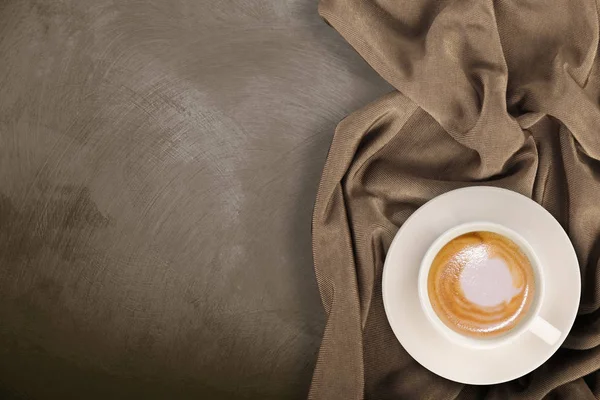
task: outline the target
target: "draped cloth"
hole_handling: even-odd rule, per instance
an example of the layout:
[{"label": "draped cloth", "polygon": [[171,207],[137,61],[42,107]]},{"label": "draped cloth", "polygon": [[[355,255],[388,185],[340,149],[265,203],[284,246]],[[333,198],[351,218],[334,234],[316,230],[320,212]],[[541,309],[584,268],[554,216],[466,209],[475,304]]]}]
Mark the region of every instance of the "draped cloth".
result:
[{"label": "draped cloth", "polygon": [[[600,88],[598,3],[591,0],[462,0],[320,0],[319,13],[396,90],[344,119],[337,127],[321,179],[313,216],[313,254],[316,274],[327,322],[309,394],[310,399],[589,399],[600,398]],[[493,386],[470,386],[448,381],[426,370],[408,355],[392,333],[384,312],[381,289],[382,269],[387,249],[400,226],[420,205],[447,191],[471,185],[497,185],[529,196],[552,213],[569,235],[576,249],[582,278],[582,298],[574,326],[561,348],[544,365],[520,379]]]}]

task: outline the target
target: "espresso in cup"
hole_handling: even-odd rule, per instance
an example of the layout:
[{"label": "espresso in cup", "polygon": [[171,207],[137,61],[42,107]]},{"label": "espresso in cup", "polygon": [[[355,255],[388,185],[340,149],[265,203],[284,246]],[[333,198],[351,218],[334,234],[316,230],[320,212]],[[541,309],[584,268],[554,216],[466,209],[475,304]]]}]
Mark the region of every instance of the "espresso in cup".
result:
[{"label": "espresso in cup", "polygon": [[527,314],[533,302],[535,291],[534,271],[530,260],[517,244],[501,234],[485,231],[475,231],[463,234],[451,240],[443,246],[433,259],[427,278],[427,291],[432,308],[442,322],[457,333],[474,338],[492,338],[506,333],[517,326]]}]

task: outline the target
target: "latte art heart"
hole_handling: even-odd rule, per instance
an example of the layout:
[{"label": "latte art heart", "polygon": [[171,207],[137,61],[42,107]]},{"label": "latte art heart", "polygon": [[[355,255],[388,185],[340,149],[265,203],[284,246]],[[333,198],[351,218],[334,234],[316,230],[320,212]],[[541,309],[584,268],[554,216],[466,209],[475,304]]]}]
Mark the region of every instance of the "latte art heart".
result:
[{"label": "latte art heart", "polygon": [[442,248],[434,258],[428,277],[428,291],[430,301],[435,312],[448,327],[464,335],[475,337],[493,337],[506,332],[515,327],[527,313],[531,305],[534,292],[534,275],[532,266],[528,258],[516,244],[498,233],[479,231],[465,234],[453,239]]},{"label": "latte art heart", "polygon": [[502,259],[484,259],[467,262],[462,271],[460,277],[460,286],[467,300],[474,304],[484,307],[491,307],[510,302],[512,298],[520,293],[523,288],[514,286],[510,269]]}]

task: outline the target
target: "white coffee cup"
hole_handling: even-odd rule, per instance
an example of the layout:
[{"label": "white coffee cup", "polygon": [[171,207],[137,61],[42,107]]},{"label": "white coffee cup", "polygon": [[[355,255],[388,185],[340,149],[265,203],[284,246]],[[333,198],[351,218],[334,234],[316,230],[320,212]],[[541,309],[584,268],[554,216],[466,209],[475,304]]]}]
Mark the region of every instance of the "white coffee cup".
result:
[{"label": "white coffee cup", "polygon": [[[504,226],[495,223],[479,221],[462,224],[449,229],[437,238],[427,250],[421,264],[418,280],[419,299],[425,314],[436,330],[455,343],[467,347],[475,349],[482,349],[500,346],[516,340],[521,335],[531,332],[550,345],[554,344],[561,338],[561,332],[539,315],[544,296],[544,276],[543,267],[531,246],[516,232]],[[487,231],[503,235],[517,244],[529,259],[534,272],[535,292],[533,302],[527,314],[518,325],[506,333],[494,338],[474,338],[463,335],[446,326],[435,312],[430,301],[428,291],[428,276],[434,258],[443,247],[453,239],[464,234],[476,231]]]}]

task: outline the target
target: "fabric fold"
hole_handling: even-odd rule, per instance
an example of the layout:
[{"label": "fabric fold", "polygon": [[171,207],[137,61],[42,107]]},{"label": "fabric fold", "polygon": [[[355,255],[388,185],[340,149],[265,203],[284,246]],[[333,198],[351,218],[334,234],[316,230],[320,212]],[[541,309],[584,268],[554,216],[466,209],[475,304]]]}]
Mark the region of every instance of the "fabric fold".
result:
[{"label": "fabric fold", "polygon": [[[313,217],[313,251],[316,275],[328,319],[309,396],[313,399],[514,399],[538,399],[550,395],[568,399],[600,398],[600,206],[600,72],[598,56],[598,4],[593,1],[490,1],[322,0],[318,9],[323,18],[344,37],[371,66],[397,90],[347,117],[337,127],[321,180]],[[582,276],[582,301],[574,327],[561,349],[539,369],[516,381],[488,387],[474,387],[444,380],[421,367],[401,348],[386,320],[381,295],[381,275],[385,255],[396,231],[415,210],[431,198],[453,189],[482,184],[507,188],[529,196],[549,210],[568,232],[578,255]]]}]

